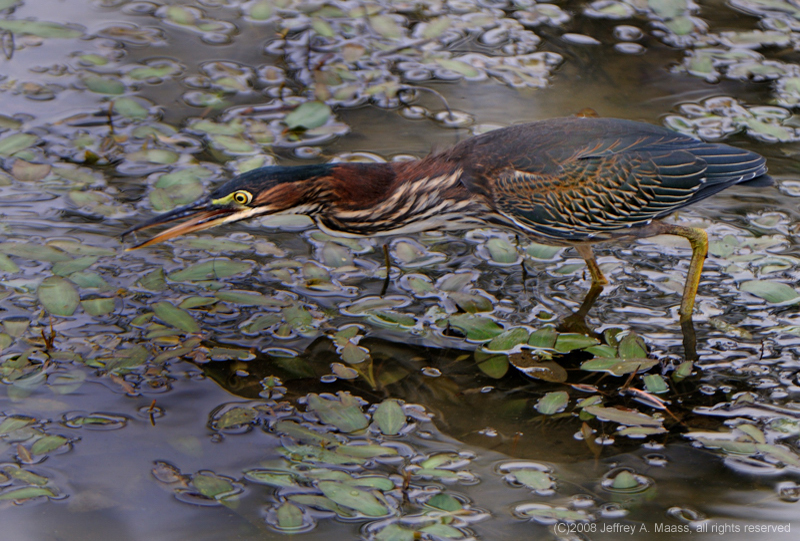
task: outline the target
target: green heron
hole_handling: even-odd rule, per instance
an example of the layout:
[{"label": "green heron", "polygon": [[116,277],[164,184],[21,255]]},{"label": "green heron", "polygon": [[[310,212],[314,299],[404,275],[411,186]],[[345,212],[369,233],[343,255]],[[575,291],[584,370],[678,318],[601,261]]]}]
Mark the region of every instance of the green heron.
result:
[{"label": "green heron", "polygon": [[126,231],[123,235],[176,220],[187,219],[133,248],[142,248],[180,235],[259,216],[279,214],[306,214],[324,231],[333,235],[366,237],[401,234],[436,229],[460,229],[489,226],[508,228],[543,244],[573,246],[585,260],[595,288],[608,284],[593,256],[591,244],[617,239],[632,239],[660,234],[679,235],[689,240],[693,252],[679,312],[681,322],[689,322],[709,241],[704,230],[660,222],[660,218],[736,184],[750,182],[762,185],[770,183],[764,158],[753,152],[721,144],[711,144],[656,126],[627,120],[576,117],[546,120],[499,129],[466,140],[445,151],[432,154],[418,161],[390,163],[344,163],[288,167],[272,166],[252,170],[236,177],[193,204],[167,212]]}]

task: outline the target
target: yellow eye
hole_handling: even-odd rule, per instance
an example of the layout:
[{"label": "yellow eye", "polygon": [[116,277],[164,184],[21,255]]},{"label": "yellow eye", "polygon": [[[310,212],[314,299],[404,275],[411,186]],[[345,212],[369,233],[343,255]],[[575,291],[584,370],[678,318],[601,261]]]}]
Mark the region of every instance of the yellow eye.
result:
[{"label": "yellow eye", "polygon": [[247,205],[252,201],[253,197],[251,193],[247,191],[241,190],[232,194],[232,200],[236,203],[240,205]]}]

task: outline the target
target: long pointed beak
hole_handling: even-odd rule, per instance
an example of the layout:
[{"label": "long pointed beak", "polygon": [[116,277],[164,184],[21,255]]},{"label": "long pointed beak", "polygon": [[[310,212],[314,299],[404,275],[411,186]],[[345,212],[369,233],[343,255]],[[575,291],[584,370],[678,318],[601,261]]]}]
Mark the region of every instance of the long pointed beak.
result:
[{"label": "long pointed beak", "polygon": [[189,219],[166,230],[146,241],[126,249],[128,251],[150,246],[178,236],[207,229],[226,222],[236,221],[249,214],[251,209],[240,209],[228,207],[216,207],[207,200],[201,200],[192,204],[164,213],[124,231],[120,237],[124,237],[132,233],[185,218]]}]

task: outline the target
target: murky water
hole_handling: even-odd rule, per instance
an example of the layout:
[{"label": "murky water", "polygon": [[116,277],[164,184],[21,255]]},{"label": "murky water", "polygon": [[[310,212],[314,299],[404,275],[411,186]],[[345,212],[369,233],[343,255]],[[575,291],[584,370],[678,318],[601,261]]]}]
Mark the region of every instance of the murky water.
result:
[{"label": "murky water", "polygon": [[[2,40],[0,217],[0,376],[0,509],[3,538],[14,539],[311,539],[660,539],[664,538],[791,539],[798,529],[800,452],[798,273],[797,106],[800,102],[797,8],[789,2],[609,2],[462,1],[410,3],[205,0],[198,2],[0,0]],[[705,228],[712,240],[694,315],[698,360],[688,361],[677,311],[690,253],[682,240],[664,237],[597,247],[598,262],[612,283],[593,304],[581,335],[558,326],[581,306],[589,287],[584,264],[574,251],[532,244],[504,231],[434,232],[388,239],[392,267],[387,293],[380,296],[386,274],[381,241],[330,238],[299,217],[239,224],[128,253],[118,234],[148,216],[188,203],[233,174],[264,165],[414,158],[496,127],[575,113],[589,107],[602,116],[641,120],[754,150],[767,156],[775,187],[735,187],[673,217],[674,222]]]}]

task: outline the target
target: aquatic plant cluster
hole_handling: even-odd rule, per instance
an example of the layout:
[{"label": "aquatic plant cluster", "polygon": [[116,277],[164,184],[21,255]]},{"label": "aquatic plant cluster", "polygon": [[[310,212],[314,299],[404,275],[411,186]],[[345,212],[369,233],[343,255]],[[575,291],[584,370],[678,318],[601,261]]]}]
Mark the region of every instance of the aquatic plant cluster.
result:
[{"label": "aquatic plant cluster", "polygon": [[[47,11],[44,1],[0,0],[0,39],[5,57],[0,87],[5,107],[0,119],[0,188],[4,203],[0,231],[0,379],[0,504],[9,515],[38,503],[55,506],[78,499],[63,456],[92,461],[88,435],[122,438],[147,426],[163,436],[175,411],[164,397],[211,377],[247,400],[207,405],[202,436],[235,455],[240,441],[257,441],[260,456],[232,464],[176,443],[176,459],[148,455],[152,471],[139,473],[185,504],[226,508],[263,528],[294,533],[345,523],[366,540],[467,539],[489,535],[494,522],[509,527],[642,519],[639,505],[668,483],[656,471],[669,469],[668,447],[684,442],[713,451],[733,472],[759,473],[782,503],[798,501],[798,416],[792,401],[798,390],[797,244],[796,205],[765,198],[772,210],[729,212],[725,223],[683,213],[677,221],[706,228],[711,238],[708,282],[701,284],[697,320],[704,326],[698,363],[684,358],[674,321],[687,250],[659,237],[622,249],[600,249],[600,264],[616,285],[589,319],[600,331],[581,334],[556,328],[582,302],[584,264],[572,253],[485,228],[461,234],[434,232],[389,240],[390,287],[381,295],[386,269],[381,244],[372,239],[336,239],[315,229],[306,217],[287,216],[184,239],[142,251],[126,252],[117,235],[144,215],[188,204],[234,173],[277,162],[409,160],[414,156],[335,149],[366,109],[426,129],[478,134],[495,126],[475,123],[476,110],[456,111],[448,103],[461,90],[481,87],[537,95],[576,57],[592,49],[622,56],[674,51],[670,72],[706,86],[706,81],[759,85],[763,103],[717,95],[664,110],[667,127],[705,139],[779,143],[800,139],[792,111],[800,104],[800,67],[775,53],[796,47],[798,9],[783,0],[732,1],[731,8],[758,18],[759,29],[713,32],[698,5],[685,0],[540,3],[529,0],[374,1],[214,0],[182,3],[98,0]],[[439,413],[447,407],[466,408],[474,399],[491,422],[448,436],[439,431],[460,421]],[[553,445],[581,462],[612,456],[590,474],[528,458]],[[709,517],[691,506],[658,501],[673,522],[695,528]],[[89,390],[121,397],[110,413],[80,399]],[[800,181],[779,179],[784,201],[800,197]],[[254,499],[257,510],[235,510]],[[569,443],[550,443],[565,432]],[[639,450],[643,458],[619,458]]]}]

